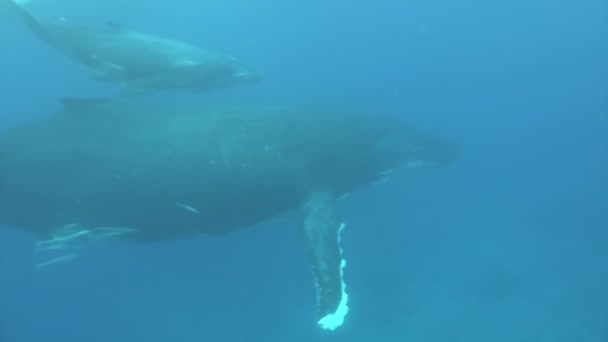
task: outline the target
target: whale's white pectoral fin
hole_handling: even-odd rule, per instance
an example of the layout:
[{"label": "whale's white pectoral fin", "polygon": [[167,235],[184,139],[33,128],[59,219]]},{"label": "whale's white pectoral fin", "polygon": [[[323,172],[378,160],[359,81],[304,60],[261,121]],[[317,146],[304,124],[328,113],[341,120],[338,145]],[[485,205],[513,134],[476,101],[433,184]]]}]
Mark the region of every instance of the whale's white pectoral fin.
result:
[{"label": "whale's white pectoral fin", "polygon": [[349,310],[348,305],[348,297],[344,280],[343,273],[346,262],[343,257],[340,245],[340,234],[345,225],[339,221],[335,207],[335,199],[332,193],[319,191],[311,194],[306,198],[301,207],[301,215],[300,224],[306,242],[314,277],[317,294],[318,323],[324,330],[334,330],[342,325]]}]

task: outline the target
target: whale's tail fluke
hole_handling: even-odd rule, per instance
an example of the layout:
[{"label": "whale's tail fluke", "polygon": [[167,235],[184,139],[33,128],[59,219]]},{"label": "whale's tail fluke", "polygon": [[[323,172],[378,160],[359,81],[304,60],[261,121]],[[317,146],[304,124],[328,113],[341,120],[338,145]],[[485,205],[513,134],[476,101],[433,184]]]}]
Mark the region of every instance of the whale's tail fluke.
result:
[{"label": "whale's tail fluke", "polygon": [[3,17],[8,16],[13,17],[21,21],[26,24],[26,26],[39,36],[46,36],[44,28],[40,21],[33,16],[29,13],[20,5],[13,0],[0,0],[0,11]]}]

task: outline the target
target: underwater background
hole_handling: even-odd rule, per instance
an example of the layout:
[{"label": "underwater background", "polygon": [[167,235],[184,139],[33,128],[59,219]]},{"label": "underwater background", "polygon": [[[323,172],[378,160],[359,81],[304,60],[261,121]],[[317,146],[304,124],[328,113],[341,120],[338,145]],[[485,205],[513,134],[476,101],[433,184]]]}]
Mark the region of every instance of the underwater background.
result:
[{"label": "underwater background", "polygon": [[[72,261],[38,269],[34,266],[45,259],[34,251],[35,238],[12,227],[0,227],[0,342],[60,341],[148,341],[467,341],[602,342],[608,340],[608,7],[606,0],[421,1],[300,0],[146,1],[115,1],[32,0],[26,7],[34,14],[86,25],[102,25],[108,20],[141,31],[228,53],[256,66],[264,74],[262,83],[196,93],[162,93],[142,101],[208,104],[283,104],[381,112],[400,116],[415,126],[454,142],[461,154],[448,168],[408,170],[395,174],[389,182],[357,191],[339,206],[347,227],[342,236],[351,311],[343,327],[333,332],[324,332],[315,325],[314,289],[306,255],[295,225],[281,221],[215,238],[141,244],[111,243],[88,246]],[[6,128],[59,112],[61,96],[116,96],[119,87],[94,81],[83,67],[39,40],[24,27],[0,16],[0,128]]]}]

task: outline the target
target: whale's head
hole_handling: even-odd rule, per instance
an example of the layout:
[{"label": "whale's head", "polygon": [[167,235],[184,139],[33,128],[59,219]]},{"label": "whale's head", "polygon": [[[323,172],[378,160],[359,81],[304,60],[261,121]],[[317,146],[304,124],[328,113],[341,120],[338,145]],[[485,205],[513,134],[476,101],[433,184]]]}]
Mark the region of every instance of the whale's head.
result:
[{"label": "whale's head", "polygon": [[234,81],[237,83],[258,83],[262,79],[262,75],[255,69],[249,66],[247,66],[237,61],[230,64],[229,68]]},{"label": "whale's head", "polygon": [[373,129],[375,133],[374,142],[370,151],[371,156],[369,165],[373,165],[374,171],[380,179],[385,178],[394,171],[406,168],[423,167],[439,167],[448,165],[457,157],[458,153],[456,147],[440,138],[426,135],[413,129],[397,119],[389,117],[383,117]]},{"label": "whale's head", "polygon": [[446,166],[452,162],[457,156],[456,148],[451,144],[439,138],[419,132],[397,118],[374,114],[362,114],[345,113],[324,116],[325,121],[315,121],[316,125],[311,124],[307,129],[311,130],[318,144],[320,157],[315,158],[311,168],[335,192],[340,194],[348,193],[362,185],[385,181],[395,172],[410,168]]},{"label": "whale's head", "polygon": [[202,90],[232,86],[240,84],[253,84],[259,82],[262,77],[259,71],[252,67],[245,64],[238,59],[234,57],[226,55],[217,56],[216,62],[211,65],[205,63],[200,65],[196,74],[196,88]]}]

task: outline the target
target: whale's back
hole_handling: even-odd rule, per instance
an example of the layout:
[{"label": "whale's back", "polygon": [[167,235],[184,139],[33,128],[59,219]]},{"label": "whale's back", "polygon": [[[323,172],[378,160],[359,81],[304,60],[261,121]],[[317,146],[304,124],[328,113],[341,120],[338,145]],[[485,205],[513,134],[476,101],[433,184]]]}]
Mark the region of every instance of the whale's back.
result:
[{"label": "whale's back", "polygon": [[164,239],[199,233],[212,234],[233,230],[279,215],[297,207],[312,188],[324,187],[339,195],[376,180],[384,170],[399,167],[408,158],[443,158],[440,153],[420,154],[421,149],[390,149],[390,153],[383,153],[385,143],[407,138],[398,144],[428,143],[395,122],[379,116],[336,112],[320,112],[279,108],[210,108],[178,109],[120,103],[100,103],[81,105],[51,117],[0,133],[0,179],[3,192],[0,196],[0,223],[11,224],[44,236],[51,234],[55,228],[74,223],[94,227],[114,226],[135,228],[140,232],[132,238],[147,239]]}]

